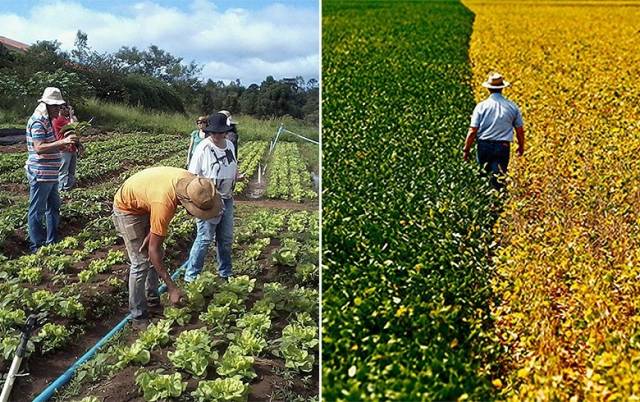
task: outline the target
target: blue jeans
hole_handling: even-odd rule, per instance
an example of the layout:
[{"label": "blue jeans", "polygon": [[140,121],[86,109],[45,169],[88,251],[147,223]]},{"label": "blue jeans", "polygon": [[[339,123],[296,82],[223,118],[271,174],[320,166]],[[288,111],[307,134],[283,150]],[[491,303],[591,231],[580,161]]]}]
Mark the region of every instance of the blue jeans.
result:
[{"label": "blue jeans", "polygon": [[30,240],[30,248],[33,253],[40,247],[46,244],[51,244],[57,242],[57,231],[59,220],[59,212],[61,203],[58,191],[58,182],[38,182],[32,172],[27,168],[27,176],[30,188],[30,192],[28,214],[28,232]]},{"label": "blue jeans", "polygon": [[199,219],[196,220],[197,228],[197,235],[192,246],[188,260],[183,265],[185,268],[185,281],[190,282],[196,279],[204,265],[204,261],[211,243],[215,238],[217,247],[218,273],[220,277],[230,277],[232,273],[231,251],[233,239],[233,198],[228,199],[223,199],[224,205],[224,211],[222,216],[207,221]]},{"label": "blue jeans", "polygon": [[74,152],[62,152],[62,159],[63,163],[59,170],[58,191],[66,191],[70,190],[74,187],[76,179],[75,179],[77,160],[77,154]]},{"label": "blue jeans", "polygon": [[491,176],[490,180],[492,187],[499,190],[504,188],[504,184],[498,177],[506,174],[510,155],[510,143],[507,141],[502,142],[478,140],[477,149],[477,156],[478,162]]}]

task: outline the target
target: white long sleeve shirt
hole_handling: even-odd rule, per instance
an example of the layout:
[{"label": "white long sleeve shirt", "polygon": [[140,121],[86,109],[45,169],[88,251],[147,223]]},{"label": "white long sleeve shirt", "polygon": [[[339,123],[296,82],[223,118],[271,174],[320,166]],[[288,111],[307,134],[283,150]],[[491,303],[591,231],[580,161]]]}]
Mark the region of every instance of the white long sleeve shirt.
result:
[{"label": "white long sleeve shirt", "polygon": [[237,161],[235,158],[235,149],[231,141],[225,140],[226,144],[226,148],[218,148],[211,140],[207,138],[199,143],[193,152],[193,156],[190,162],[188,170],[195,175],[208,178],[213,180],[216,187],[222,198],[231,198],[232,196],[237,170]]}]

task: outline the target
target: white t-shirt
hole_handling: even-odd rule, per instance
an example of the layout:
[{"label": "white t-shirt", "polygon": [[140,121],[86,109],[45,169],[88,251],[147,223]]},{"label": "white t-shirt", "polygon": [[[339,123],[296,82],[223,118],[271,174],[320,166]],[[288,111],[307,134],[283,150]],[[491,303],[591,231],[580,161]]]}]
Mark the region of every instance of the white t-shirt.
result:
[{"label": "white t-shirt", "polygon": [[205,139],[198,144],[193,153],[188,170],[195,175],[208,178],[213,180],[216,187],[222,198],[231,198],[235,182],[237,170],[237,161],[235,158],[235,150],[233,145],[230,140],[225,140],[226,148],[219,148],[209,139]]}]

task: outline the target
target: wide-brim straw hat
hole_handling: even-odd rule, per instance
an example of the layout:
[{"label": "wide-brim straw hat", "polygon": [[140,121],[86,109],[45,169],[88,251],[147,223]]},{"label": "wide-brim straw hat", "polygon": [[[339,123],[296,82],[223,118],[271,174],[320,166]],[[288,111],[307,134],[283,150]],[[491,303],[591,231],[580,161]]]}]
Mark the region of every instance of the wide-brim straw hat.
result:
[{"label": "wide-brim straw hat", "polygon": [[221,196],[216,190],[215,186],[211,180],[193,175],[179,180],[176,186],[176,193],[179,201],[191,215],[204,220],[211,219],[220,215],[223,210],[223,202]]},{"label": "wide-brim straw hat", "polygon": [[42,102],[48,105],[61,105],[66,103],[63,98],[61,92],[58,88],[54,87],[47,87],[44,91],[42,97],[37,102]]},{"label": "wide-brim straw hat", "polygon": [[488,78],[487,81],[483,82],[481,85],[486,88],[491,89],[501,89],[509,86],[510,84],[509,82],[505,81],[502,75],[498,73],[494,72],[495,73],[490,73]]}]

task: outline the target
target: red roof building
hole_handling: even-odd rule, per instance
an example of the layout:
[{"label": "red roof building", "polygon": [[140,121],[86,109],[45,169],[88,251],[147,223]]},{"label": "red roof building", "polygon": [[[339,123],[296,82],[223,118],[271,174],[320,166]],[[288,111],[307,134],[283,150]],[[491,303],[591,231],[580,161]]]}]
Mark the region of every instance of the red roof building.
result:
[{"label": "red roof building", "polygon": [[10,39],[3,36],[0,36],[0,44],[4,46],[8,49],[10,50],[22,52],[26,52],[30,46],[21,42]]}]

